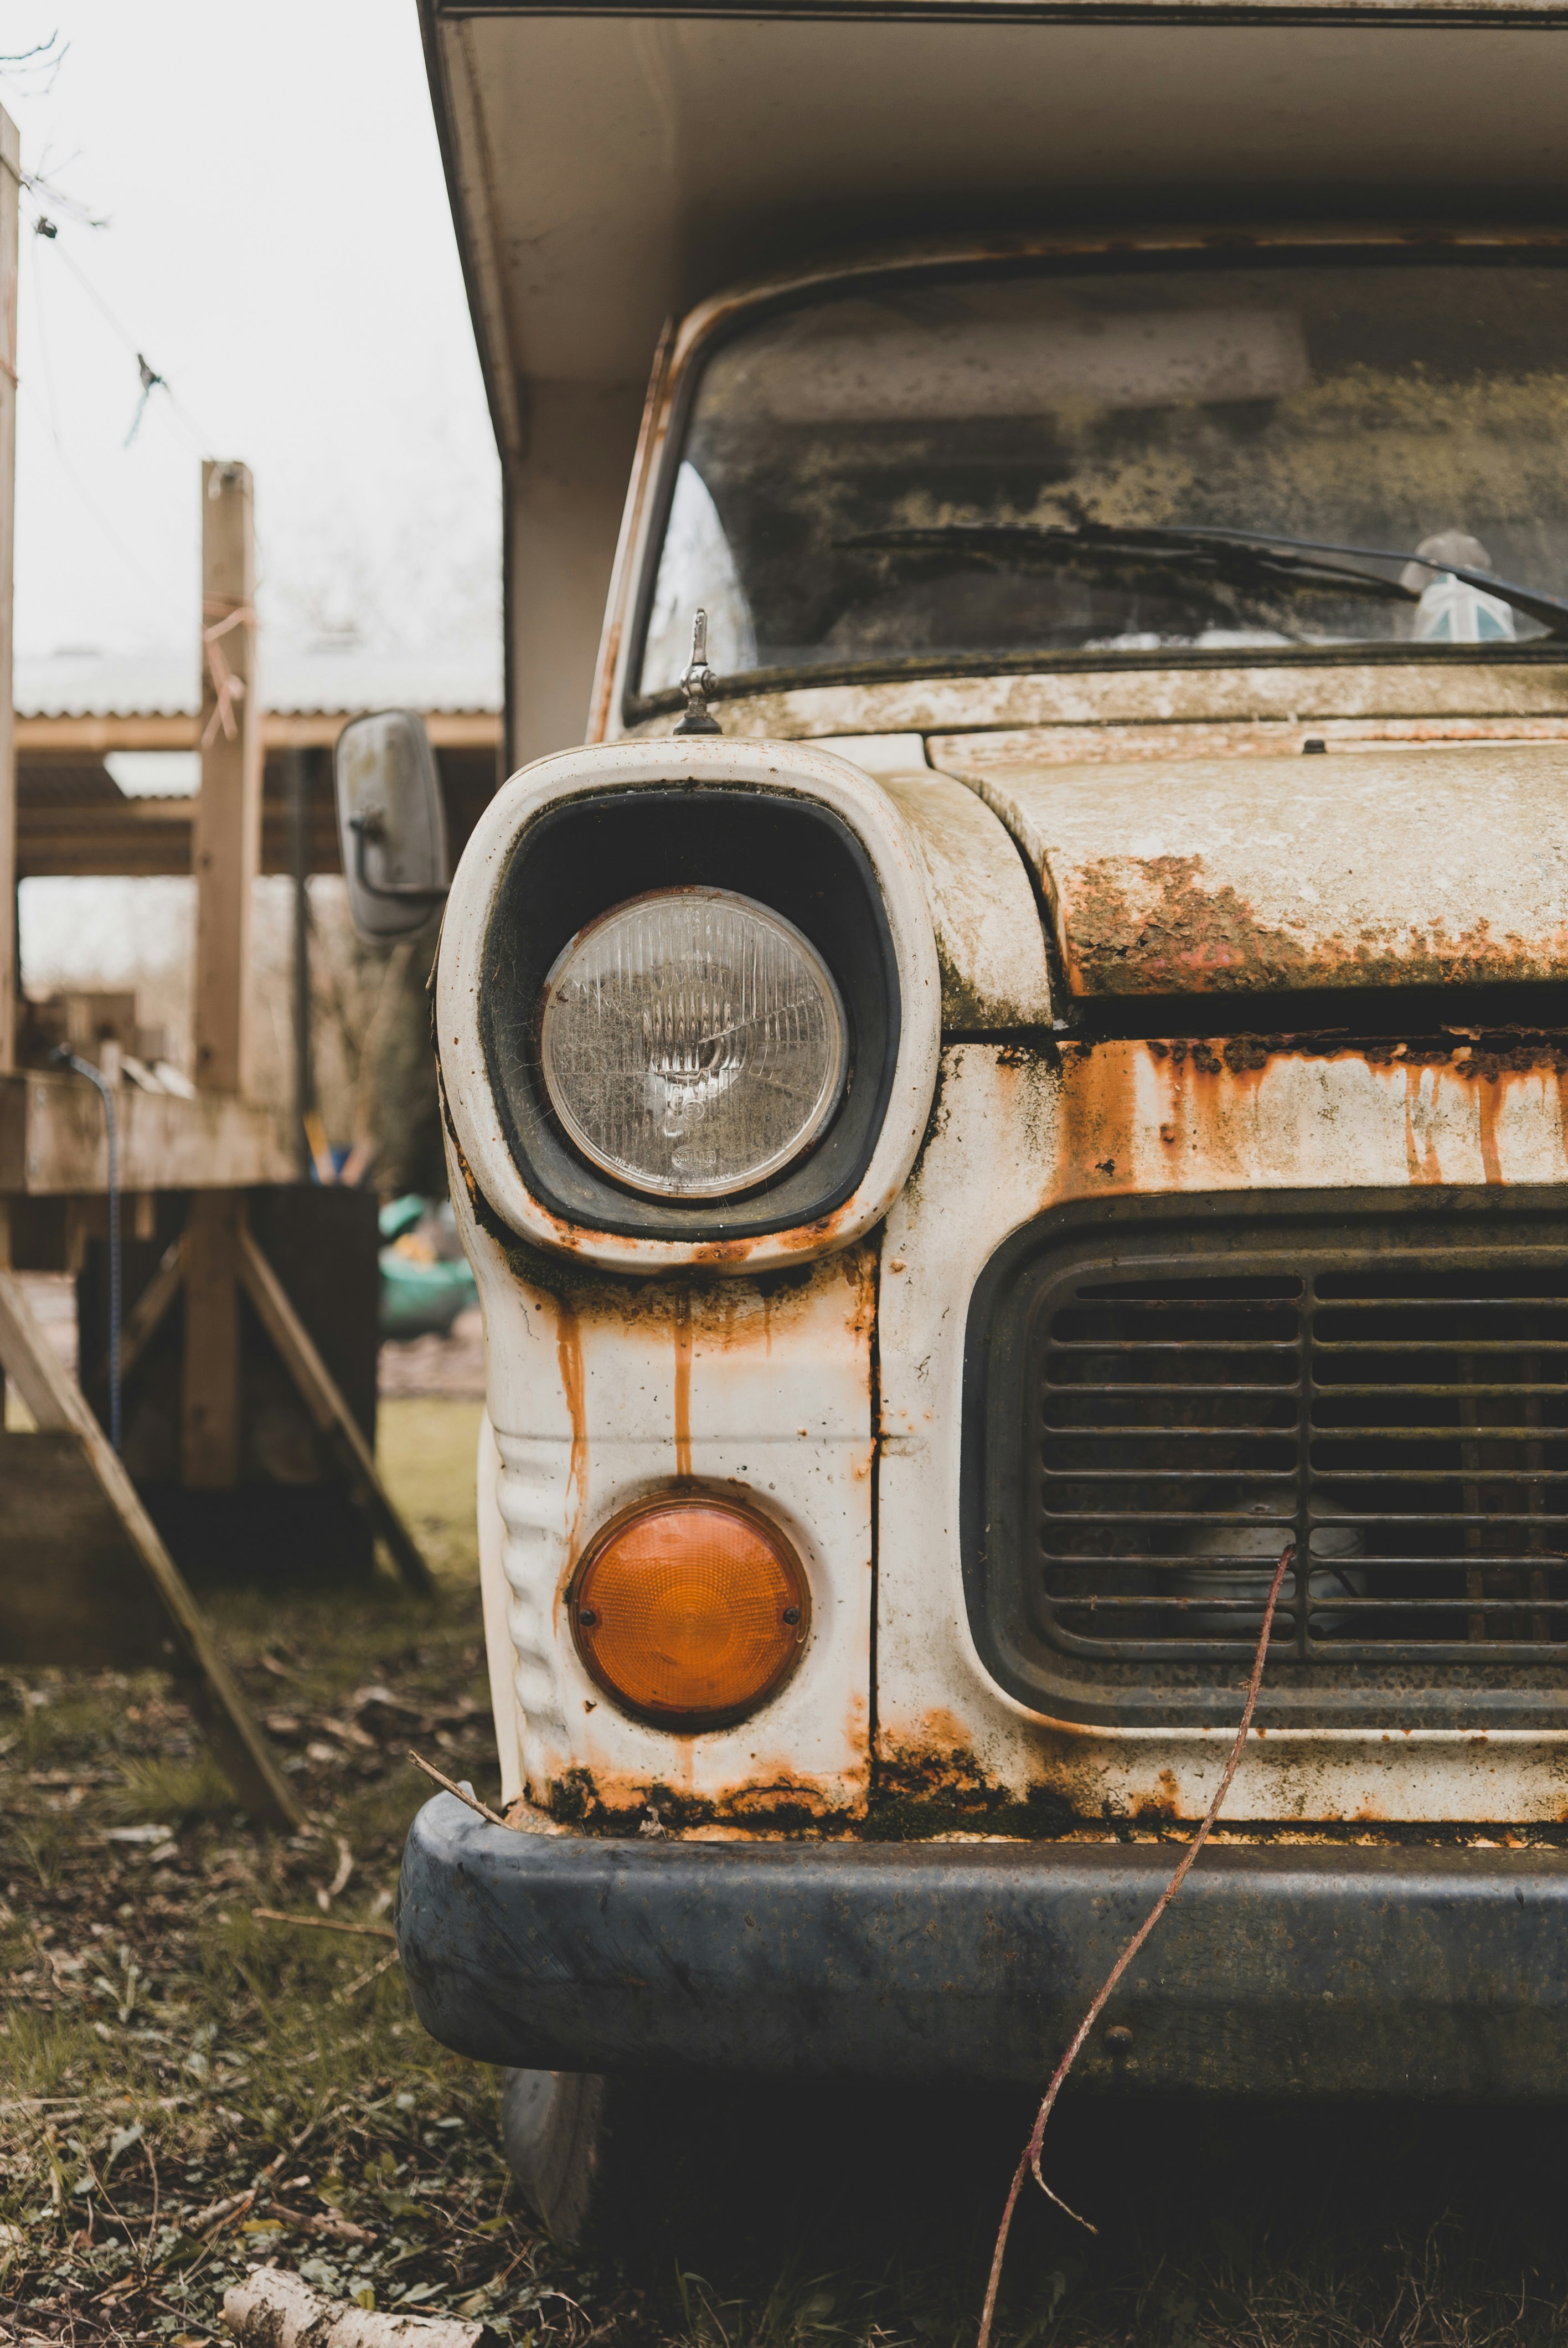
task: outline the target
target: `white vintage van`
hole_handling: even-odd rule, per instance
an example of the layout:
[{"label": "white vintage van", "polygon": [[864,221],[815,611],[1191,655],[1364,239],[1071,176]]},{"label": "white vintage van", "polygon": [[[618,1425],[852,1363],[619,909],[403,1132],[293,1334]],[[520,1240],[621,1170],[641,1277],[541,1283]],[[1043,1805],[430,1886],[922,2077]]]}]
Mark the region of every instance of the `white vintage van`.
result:
[{"label": "white vintage van", "polygon": [[609,2082],[638,2073],[1041,2081],[1209,1798],[1233,1739],[1274,1564],[1294,1542],[1254,1729],[1215,1838],[1084,2050],[1082,2082],[1105,2088],[1563,2096],[1568,2084],[1568,257],[1552,5],[1191,0],[552,7],[425,0],[430,71],[506,477],[511,776],[466,846],[445,911],[433,1002],[454,1191],[486,1313],[489,1406],[477,1493],[505,1827],[439,1795],[411,1832],[398,1906],[404,1966],[430,2030],[507,2072],[508,2151],[536,2206],[568,2236],[589,2220]]}]

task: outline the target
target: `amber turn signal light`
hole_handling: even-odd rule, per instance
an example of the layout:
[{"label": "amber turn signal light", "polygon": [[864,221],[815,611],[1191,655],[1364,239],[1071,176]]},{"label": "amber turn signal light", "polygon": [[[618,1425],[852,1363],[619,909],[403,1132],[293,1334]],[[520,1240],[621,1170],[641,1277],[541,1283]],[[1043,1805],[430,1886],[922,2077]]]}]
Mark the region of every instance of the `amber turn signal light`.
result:
[{"label": "amber turn signal light", "polygon": [[706,1725],[734,1718],[754,1708],[788,1673],[804,1645],[810,1616],[804,1573],[785,1540],[769,1522],[737,1504],[707,1498],[674,1497],[641,1504],[607,1525],[584,1553],[568,1602],[577,1650],[595,1682],[622,1708],[663,1725]]}]

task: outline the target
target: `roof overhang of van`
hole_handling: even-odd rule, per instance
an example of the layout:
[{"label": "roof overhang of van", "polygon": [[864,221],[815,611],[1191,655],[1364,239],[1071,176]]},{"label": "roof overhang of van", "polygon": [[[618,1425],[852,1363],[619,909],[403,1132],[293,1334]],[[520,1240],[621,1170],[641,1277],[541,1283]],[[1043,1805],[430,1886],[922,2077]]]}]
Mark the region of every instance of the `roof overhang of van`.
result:
[{"label": "roof overhang of van", "polygon": [[1555,86],[1536,34],[1568,21],[1568,0],[764,0],[735,14],[733,0],[636,7],[617,0],[421,0],[429,67],[456,222],[503,456],[520,455],[529,383],[605,388],[645,381],[662,321],[744,276],[893,235],[1198,219],[1243,229],[1271,220],[1374,216],[1432,221],[1553,216],[1568,176]]}]

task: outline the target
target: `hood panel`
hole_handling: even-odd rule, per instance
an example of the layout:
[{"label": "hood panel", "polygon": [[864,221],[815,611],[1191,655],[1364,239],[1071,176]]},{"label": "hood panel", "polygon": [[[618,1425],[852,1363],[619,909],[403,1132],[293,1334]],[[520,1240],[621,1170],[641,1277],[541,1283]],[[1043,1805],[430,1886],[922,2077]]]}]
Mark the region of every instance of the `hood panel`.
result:
[{"label": "hood panel", "polygon": [[1543,745],[1073,766],[1047,761],[1026,735],[941,744],[942,765],[981,792],[1039,872],[1073,994],[1090,996],[1538,981],[1568,976],[1568,746]]}]

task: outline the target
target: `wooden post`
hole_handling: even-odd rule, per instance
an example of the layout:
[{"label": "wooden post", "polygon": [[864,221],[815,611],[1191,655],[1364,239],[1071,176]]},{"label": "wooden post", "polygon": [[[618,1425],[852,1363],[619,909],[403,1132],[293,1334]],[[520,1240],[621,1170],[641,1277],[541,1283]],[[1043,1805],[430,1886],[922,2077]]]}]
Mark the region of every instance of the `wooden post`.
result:
[{"label": "wooden post", "polygon": [[[201,779],[193,830],[193,864],[198,891],[194,1019],[196,1085],[203,1091],[241,1095],[247,1088],[251,902],[260,854],[262,756],[255,651],[253,492],[248,467],[208,461],[202,469]],[[239,1200],[230,1193],[198,1191],[187,1231],[181,1480],[190,1488],[231,1489],[239,1475],[241,1401],[238,1297]]]},{"label": "wooden post", "polygon": [[0,109],[0,1072],[14,1067],[16,1011],[15,736],[13,698],[14,541],[17,371],[17,316],[20,148],[17,126]]},{"label": "wooden post", "polygon": [[309,1182],[313,1163],[307,1123],[314,1104],[310,934],[311,918],[308,885],[310,864],[311,756],[297,746],[285,754],[289,789],[293,896],[292,957],[293,962],[294,1151],[301,1182]]},{"label": "wooden post", "polygon": [[253,883],[259,868],[261,797],[261,730],[255,660],[253,495],[248,467],[208,462],[202,465],[202,551],[201,777],[193,832],[193,866],[198,885],[197,956],[194,1011],[196,1085],[202,1090],[241,1095],[248,1089],[249,974]]}]

